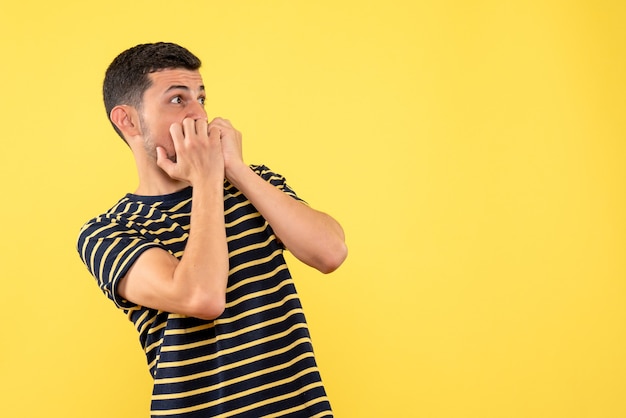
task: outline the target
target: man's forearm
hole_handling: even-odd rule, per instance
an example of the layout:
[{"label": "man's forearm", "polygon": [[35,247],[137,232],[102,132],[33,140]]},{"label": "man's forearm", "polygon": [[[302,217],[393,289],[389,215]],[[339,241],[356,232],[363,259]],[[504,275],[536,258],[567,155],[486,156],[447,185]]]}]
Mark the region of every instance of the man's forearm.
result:
[{"label": "man's forearm", "polygon": [[245,165],[241,165],[227,172],[227,177],[251,202],[269,223],[278,237],[289,251],[297,258],[303,262],[325,273],[332,272],[343,262],[347,255],[347,249],[343,230],[337,221],[325,213],[318,211],[292,198],[264,180]]},{"label": "man's forearm", "polygon": [[224,307],[228,273],[228,253],[225,230],[223,204],[223,183],[219,183],[219,187],[215,184],[202,184],[194,187],[189,236],[183,256],[174,273],[174,279],[181,286],[185,287],[190,299],[188,304],[199,312],[195,316],[210,318],[217,317],[223,311]]}]

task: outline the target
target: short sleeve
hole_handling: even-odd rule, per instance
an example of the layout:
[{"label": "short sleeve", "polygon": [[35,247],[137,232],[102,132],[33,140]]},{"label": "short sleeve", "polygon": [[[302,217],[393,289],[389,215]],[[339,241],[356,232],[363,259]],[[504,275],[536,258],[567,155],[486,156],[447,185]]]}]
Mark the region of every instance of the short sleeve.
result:
[{"label": "short sleeve", "polygon": [[118,286],[121,280],[126,274],[128,270],[140,255],[149,248],[160,247],[157,243],[149,241],[135,230],[128,228],[111,216],[103,215],[86,223],[80,230],[77,243],[77,250],[83,262],[96,280],[102,292],[121,309],[129,309],[135,307],[136,305],[122,298],[118,292]]},{"label": "short sleeve", "polygon": [[292,188],[288,185],[285,177],[273,171],[265,165],[251,165],[252,170],[258,175],[266,181],[285,193],[297,200],[302,202],[306,204],[307,202],[300,198]]}]

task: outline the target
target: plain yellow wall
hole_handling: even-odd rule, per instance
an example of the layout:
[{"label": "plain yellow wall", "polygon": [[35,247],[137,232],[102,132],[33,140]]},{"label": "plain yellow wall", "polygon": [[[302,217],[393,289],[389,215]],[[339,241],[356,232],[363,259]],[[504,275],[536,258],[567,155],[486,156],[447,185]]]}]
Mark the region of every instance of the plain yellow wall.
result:
[{"label": "plain yellow wall", "polygon": [[424,417],[562,417],[615,418],[626,417],[626,9],[623,1],[329,1],[24,1],[1,4],[0,172],[2,182],[0,261],[0,417],[146,417],[151,383],[134,328],[99,291],[73,249],[79,227],[137,185],[133,160],[106,120],[99,92],[105,68],[117,53],[138,43],[164,40],[182,43],[203,58],[209,113],[229,118],[244,134],[246,162],[263,163],[284,174],[292,186],[314,206],[334,214],[347,229],[350,257],[341,269],[328,277],[290,260],[310,324],[320,366],[337,418]]}]

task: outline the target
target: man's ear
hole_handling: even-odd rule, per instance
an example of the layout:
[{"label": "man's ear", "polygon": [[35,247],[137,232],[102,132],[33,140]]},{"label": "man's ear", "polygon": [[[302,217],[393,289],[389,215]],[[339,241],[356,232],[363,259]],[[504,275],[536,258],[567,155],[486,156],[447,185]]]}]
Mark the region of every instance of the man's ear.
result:
[{"label": "man's ear", "polygon": [[110,113],[110,118],[112,122],[122,133],[127,141],[133,137],[142,134],[139,122],[139,115],[134,107],[127,105],[118,105],[113,108]]}]

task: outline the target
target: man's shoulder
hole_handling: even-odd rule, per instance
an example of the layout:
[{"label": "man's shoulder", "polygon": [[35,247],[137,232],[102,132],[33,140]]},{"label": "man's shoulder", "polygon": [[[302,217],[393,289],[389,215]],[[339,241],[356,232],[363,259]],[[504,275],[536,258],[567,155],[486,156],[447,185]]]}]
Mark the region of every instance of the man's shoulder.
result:
[{"label": "man's shoulder", "polygon": [[79,243],[88,238],[90,239],[97,238],[101,239],[112,234],[118,234],[124,229],[130,229],[128,221],[135,213],[135,218],[142,212],[141,208],[143,203],[134,198],[132,194],[127,193],[108,209],[95,216],[83,223],[79,231],[78,239]]},{"label": "man's shoulder", "polygon": [[132,204],[132,202],[129,198],[129,194],[126,194],[121,198],[112,206],[108,209],[93,217],[84,223],[83,227],[97,223],[107,223],[114,219],[115,219],[116,215],[128,210],[128,204]]}]

